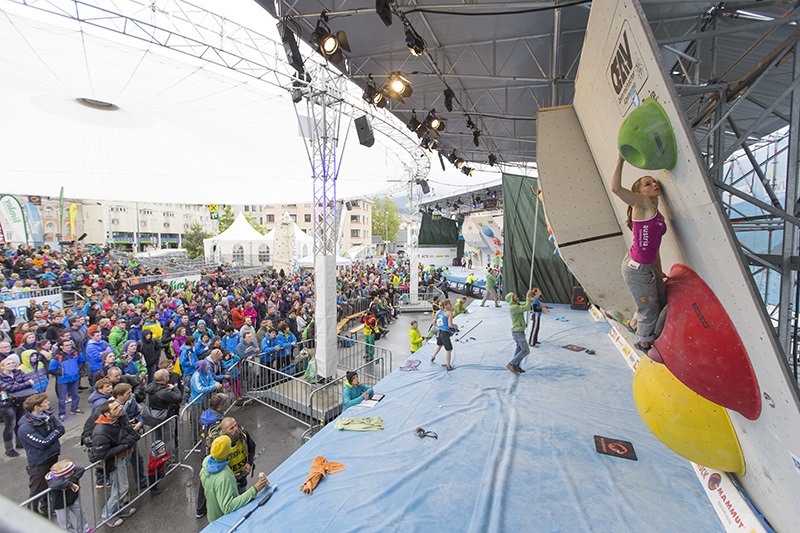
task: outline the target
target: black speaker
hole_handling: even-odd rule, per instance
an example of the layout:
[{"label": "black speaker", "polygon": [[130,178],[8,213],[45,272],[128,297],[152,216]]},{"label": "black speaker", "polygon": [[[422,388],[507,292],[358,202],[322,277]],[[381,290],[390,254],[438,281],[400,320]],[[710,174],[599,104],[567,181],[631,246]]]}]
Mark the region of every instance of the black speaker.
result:
[{"label": "black speaker", "polygon": [[352,209],[352,203],[350,201],[346,201],[345,204],[345,208],[346,206],[347,211],[351,211]]},{"label": "black speaker", "polygon": [[369,147],[373,145],[375,141],[371,124],[367,115],[355,119],[355,124],[357,131],[360,144]]},{"label": "black speaker", "polygon": [[429,194],[430,192],[430,188],[427,180],[419,180],[419,184],[424,195],[425,194]]}]

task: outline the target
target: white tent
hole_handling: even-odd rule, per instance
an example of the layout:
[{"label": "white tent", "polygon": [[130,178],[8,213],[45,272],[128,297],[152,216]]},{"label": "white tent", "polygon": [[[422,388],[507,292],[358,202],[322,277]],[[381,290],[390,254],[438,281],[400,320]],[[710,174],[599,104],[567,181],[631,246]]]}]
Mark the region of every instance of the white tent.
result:
[{"label": "white tent", "polygon": [[272,241],[253,228],[241,211],[229,228],[217,236],[204,239],[205,260],[219,263],[224,262],[232,262],[242,266],[253,266],[262,265],[266,266],[270,264],[271,249]]}]

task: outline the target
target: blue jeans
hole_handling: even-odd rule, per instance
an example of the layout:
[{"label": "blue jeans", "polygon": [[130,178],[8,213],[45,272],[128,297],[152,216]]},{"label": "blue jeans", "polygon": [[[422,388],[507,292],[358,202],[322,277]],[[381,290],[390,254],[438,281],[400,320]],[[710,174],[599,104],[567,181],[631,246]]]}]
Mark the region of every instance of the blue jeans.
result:
[{"label": "blue jeans", "polygon": [[655,338],[656,325],[661,311],[667,304],[666,288],[662,278],[655,268],[655,264],[640,264],[632,261],[627,254],[621,265],[622,275],[634,299],[637,309],[636,313],[638,322],[636,330],[640,342],[652,342]]},{"label": "blue jeans", "polygon": [[520,332],[512,332],[512,337],[516,345],[514,356],[510,363],[513,366],[519,367],[523,359],[531,352],[527,341],[525,337],[525,331]]},{"label": "blue jeans", "polygon": [[79,406],[79,382],[78,380],[68,383],[56,383],[56,390],[58,399],[59,415],[66,415],[66,398],[68,394],[71,399],[71,411],[75,411]]}]

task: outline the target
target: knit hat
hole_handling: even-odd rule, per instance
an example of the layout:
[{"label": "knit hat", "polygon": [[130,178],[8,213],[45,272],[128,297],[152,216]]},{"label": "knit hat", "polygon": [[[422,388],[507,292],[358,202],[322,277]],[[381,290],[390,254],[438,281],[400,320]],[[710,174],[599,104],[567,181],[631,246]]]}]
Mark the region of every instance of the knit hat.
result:
[{"label": "knit hat", "polygon": [[99,327],[95,324],[93,324],[87,329],[87,333],[90,337],[91,336],[96,332],[99,331]]},{"label": "knit hat", "polygon": [[157,458],[163,457],[166,453],[166,448],[165,443],[161,440],[155,440],[151,446],[151,453]]},{"label": "knit hat", "polygon": [[12,360],[16,362],[17,366],[19,366],[20,362],[19,356],[15,353],[11,353],[3,359],[6,360]]},{"label": "knit hat", "polygon": [[214,440],[211,447],[210,455],[217,461],[224,461],[230,456],[231,442],[230,436],[225,435],[221,435]]},{"label": "knit hat", "polygon": [[136,341],[132,340],[129,340],[124,343],[122,348],[121,353],[127,353],[127,351],[128,347],[132,344],[136,345]]},{"label": "knit hat", "polygon": [[348,383],[348,384],[352,384],[352,378],[358,375],[358,373],[354,371],[348,371],[346,374],[346,379]]},{"label": "knit hat", "polygon": [[50,471],[54,477],[63,478],[69,478],[73,474],[75,466],[74,463],[68,460],[62,460],[57,462],[51,467]]}]

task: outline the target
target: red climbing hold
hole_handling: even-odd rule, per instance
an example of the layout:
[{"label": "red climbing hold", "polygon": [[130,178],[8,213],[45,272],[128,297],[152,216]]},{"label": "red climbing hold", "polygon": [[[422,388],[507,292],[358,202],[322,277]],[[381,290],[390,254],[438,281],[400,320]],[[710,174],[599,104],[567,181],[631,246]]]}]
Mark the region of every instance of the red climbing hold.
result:
[{"label": "red climbing hold", "polygon": [[695,272],[685,265],[675,264],[670,271],[667,285],[668,307],[664,330],[654,344],[655,356],[661,358],[667,367],[679,380],[696,393],[710,401],[737,412],[751,420],[757,419],[761,411],[761,396],[756,376],[742,341],[724,308],[711,289]]}]

